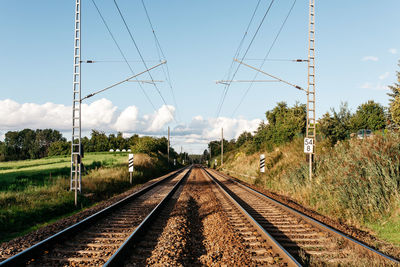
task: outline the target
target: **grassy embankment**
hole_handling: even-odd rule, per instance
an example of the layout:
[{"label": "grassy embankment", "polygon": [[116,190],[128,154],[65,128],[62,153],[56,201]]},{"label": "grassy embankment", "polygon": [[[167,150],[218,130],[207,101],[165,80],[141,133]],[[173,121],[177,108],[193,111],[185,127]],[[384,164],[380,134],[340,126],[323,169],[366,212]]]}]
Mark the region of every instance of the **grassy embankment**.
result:
[{"label": "grassy embankment", "polygon": [[[232,151],[227,153],[224,158],[224,170],[249,183],[258,185],[277,193],[288,196],[305,206],[313,209],[322,214],[357,227],[374,232],[382,239],[400,245],[400,135],[390,133],[385,136],[377,135],[372,138],[363,140],[353,139],[339,143],[332,148],[322,143],[318,143],[316,170],[312,181],[309,180],[308,167],[303,150],[303,139],[299,138],[290,143],[276,148],[272,151],[262,151],[249,155],[242,151]],[[259,156],[263,152],[266,156],[266,174],[260,174],[258,170],[259,166]]]},{"label": "grassy embankment", "polygon": [[[5,241],[33,230],[42,224],[50,222],[58,218],[74,213],[99,201],[106,199],[131,187],[127,165],[128,153],[88,153],[83,160],[87,172],[82,179],[83,194],[79,196],[79,208],[74,207],[74,194],[69,191],[70,171],[70,157],[54,157],[42,159],[0,163],[0,242]],[[153,157],[138,153],[135,157],[135,171],[133,175],[134,186],[167,172],[167,163],[163,156]]]}]

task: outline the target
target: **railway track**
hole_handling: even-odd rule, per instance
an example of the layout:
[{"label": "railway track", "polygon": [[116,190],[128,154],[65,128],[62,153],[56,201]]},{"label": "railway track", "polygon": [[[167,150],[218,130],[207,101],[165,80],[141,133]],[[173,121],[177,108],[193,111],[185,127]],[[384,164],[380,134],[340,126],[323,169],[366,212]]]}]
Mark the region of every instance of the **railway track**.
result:
[{"label": "railway track", "polygon": [[64,266],[101,265],[106,264],[107,260],[118,258],[116,255],[123,254],[124,248],[132,236],[139,233],[145,224],[153,218],[156,213],[163,209],[163,205],[171,197],[191,171],[191,168],[186,168],[167,176],[167,177],[141,190],[105,209],[70,227],[54,235],[24,251],[0,263],[0,266],[19,266],[23,265],[34,266]]},{"label": "railway track", "polygon": [[[294,210],[289,207],[231,179],[227,176],[216,171],[207,169],[206,173],[219,187],[224,196],[221,201],[230,219],[230,223],[235,226],[244,238],[244,241],[251,251],[256,264],[282,264],[292,266],[300,265],[363,266],[397,266],[399,261],[383,254],[309,217]],[[248,222],[252,224],[252,228],[248,226]],[[267,246],[263,240],[267,240]]]}]

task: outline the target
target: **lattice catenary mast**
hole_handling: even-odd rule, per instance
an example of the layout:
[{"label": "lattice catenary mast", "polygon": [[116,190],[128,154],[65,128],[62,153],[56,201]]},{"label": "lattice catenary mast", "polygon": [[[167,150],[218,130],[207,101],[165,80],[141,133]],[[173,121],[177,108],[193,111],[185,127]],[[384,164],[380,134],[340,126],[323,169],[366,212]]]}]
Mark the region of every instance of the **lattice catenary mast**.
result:
[{"label": "lattice catenary mast", "polygon": [[312,168],[313,156],[315,153],[316,129],[316,122],[315,111],[316,107],[315,86],[315,0],[310,0],[309,19],[309,44],[308,67],[308,76],[307,99],[307,120],[306,137],[313,139],[314,153],[309,155],[310,180],[312,178]]},{"label": "lattice catenary mast", "polygon": [[77,203],[77,195],[78,191],[81,191],[81,157],[80,159],[81,151],[81,0],[76,0],[75,19],[74,52],[74,60],[73,67],[74,65],[73,78],[73,93],[72,116],[72,127],[71,162],[71,177],[70,190],[75,190],[75,206]]}]

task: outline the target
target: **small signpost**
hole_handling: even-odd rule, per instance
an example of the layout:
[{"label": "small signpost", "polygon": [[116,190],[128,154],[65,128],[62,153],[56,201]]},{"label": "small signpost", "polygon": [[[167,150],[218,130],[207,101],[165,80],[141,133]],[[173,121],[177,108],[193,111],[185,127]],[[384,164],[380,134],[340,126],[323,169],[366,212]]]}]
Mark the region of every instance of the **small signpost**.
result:
[{"label": "small signpost", "polygon": [[260,171],[261,173],[265,173],[265,156],[266,155],[262,154],[260,156]]},{"label": "small signpost", "polygon": [[313,154],[313,139],[311,138],[304,138],[304,153],[311,154]]},{"label": "small signpost", "polygon": [[132,185],[132,177],[134,169],[134,154],[129,154],[129,158],[128,162],[130,177],[130,182]]},{"label": "small signpost", "polygon": [[218,164],[217,163],[217,159],[215,159],[215,168]]},{"label": "small signpost", "polygon": [[174,159],[174,166],[176,166],[176,159]]}]

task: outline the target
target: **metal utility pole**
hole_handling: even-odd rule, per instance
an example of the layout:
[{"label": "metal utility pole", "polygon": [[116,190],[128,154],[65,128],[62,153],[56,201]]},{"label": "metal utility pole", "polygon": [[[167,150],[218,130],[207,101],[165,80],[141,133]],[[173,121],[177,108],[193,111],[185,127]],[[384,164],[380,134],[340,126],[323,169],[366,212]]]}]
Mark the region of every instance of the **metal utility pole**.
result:
[{"label": "metal utility pole", "polygon": [[315,111],[316,107],[315,88],[315,0],[310,0],[309,5],[309,44],[308,67],[308,76],[307,99],[307,120],[306,137],[313,140],[313,153],[309,153],[309,169],[310,181],[312,178],[312,171],[313,157],[315,153],[316,129],[316,122]]},{"label": "metal utility pole", "polygon": [[170,128],[168,125],[168,148],[167,146],[168,152],[168,166],[169,164],[170,150]]},{"label": "metal utility pole", "polygon": [[78,191],[81,192],[81,122],[81,0],[76,0],[75,16],[74,47],[74,60],[73,67],[74,65],[73,78],[73,93],[72,116],[72,126],[71,159],[71,174],[70,191],[75,190],[75,206],[77,206],[77,201]]},{"label": "metal utility pole", "polygon": [[223,139],[224,141],[223,134],[223,128],[221,128],[221,168],[223,165],[223,150],[224,152],[223,147]]}]

